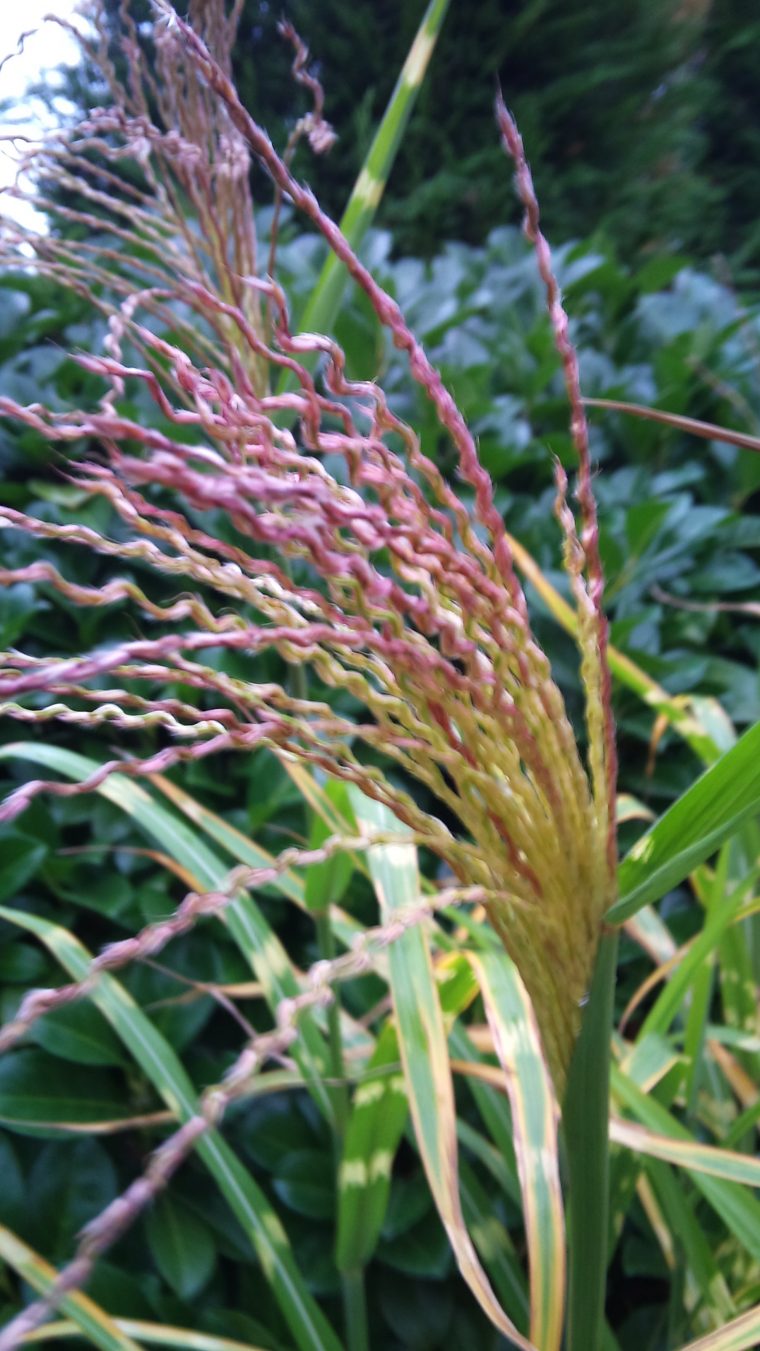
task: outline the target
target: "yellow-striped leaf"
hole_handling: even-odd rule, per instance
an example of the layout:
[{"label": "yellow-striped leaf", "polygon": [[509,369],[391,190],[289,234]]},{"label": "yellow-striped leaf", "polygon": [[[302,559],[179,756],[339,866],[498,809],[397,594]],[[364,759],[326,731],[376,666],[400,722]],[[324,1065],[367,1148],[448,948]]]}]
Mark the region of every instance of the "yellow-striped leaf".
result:
[{"label": "yellow-striped leaf", "polygon": [[[699,1159],[700,1167],[694,1162],[695,1156],[688,1148],[682,1152],[679,1162],[689,1173],[691,1179],[734,1236],[756,1260],[760,1260],[760,1205],[739,1181],[745,1183],[750,1180],[747,1174],[738,1180],[735,1171],[729,1178],[724,1174],[719,1175],[714,1167],[709,1173],[704,1168],[704,1154]],[[667,1137],[675,1143],[693,1146],[697,1151],[701,1148],[687,1129],[680,1124],[663,1105],[647,1095],[614,1064],[611,1068],[611,1079],[614,1098],[651,1132]],[[757,1173],[750,1173],[754,1185],[757,1181]]]},{"label": "yellow-striped leaf", "polygon": [[531,1340],[543,1351],[557,1351],[562,1337],[565,1290],[565,1229],[559,1167],[558,1142],[559,1111],[542,1048],[532,1005],[516,967],[506,955],[493,951],[470,956],[480,986],[497,1056],[503,1069],[512,1111],[512,1131],[521,1188],[530,1266]]},{"label": "yellow-striped leaf", "polygon": [[[114,1318],[113,1323],[123,1333],[135,1339],[135,1343],[178,1348],[182,1351],[265,1351],[265,1349],[252,1344],[172,1325],[160,1325],[149,1321],[124,1318]],[[79,1330],[73,1321],[63,1320],[54,1323],[50,1323],[28,1335],[24,1342],[29,1345],[77,1336]]]},{"label": "yellow-striped leaf", "polygon": [[[464,1221],[459,1193],[456,1113],[445,1026],[428,943],[419,923],[408,928],[388,949],[390,980],[401,1057],[417,1143],[433,1197],[463,1277],[480,1305],[496,1327],[525,1351],[535,1351],[534,1344],[521,1335],[500,1305],[482,1267]],[[368,861],[383,920],[387,922],[395,912],[414,906],[421,894],[415,847],[410,844],[382,844],[370,848]],[[399,833],[404,829],[388,810],[354,789],[351,800],[360,829],[369,835],[379,831]]]},{"label": "yellow-striped leaf", "polygon": [[647,1154],[683,1168],[753,1187],[760,1187],[760,1159],[730,1150],[706,1145],[694,1140],[676,1139],[613,1115],[610,1124],[610,1138],[616,1143],[637,1152]]},{"label": "yellow-striped leaf", "polygon": [[[65,1296],[61,1301],[61,1308],[68,1316],[72,1335],[83,1335],[95,1346],[105,1351],[140,1351],[137,1343],[88,1296],[77,1292]],[[43,1295],[50,1289],[58,1275],[57,1270],[6,1227],[0,1224],[0,1257],[9,1266],[39,1294]],[[49,1328],[40,1329],[40,1337],[47,1335]]]},{"label": "yellow-striped leaf", "polygon": [[732,1321],[723,1328],[689,1343],[682,1351],[753,1351],[760,1343],[760,1304]]},{"label": "yellow-striped leaf", "polygon": [[361,1268],[370,1260],[375,1249],[386,1213],[393,1161],[406,1124],[408,1109],[403,1076],[399,1066],[399,1052],[395,1028],[388,1022],[378,1038],[376,1049],[369,1061],[366,1074],[355,1091],[339,1172],[338,1219],[336,1247],[336,1265],[343,1271]]}]

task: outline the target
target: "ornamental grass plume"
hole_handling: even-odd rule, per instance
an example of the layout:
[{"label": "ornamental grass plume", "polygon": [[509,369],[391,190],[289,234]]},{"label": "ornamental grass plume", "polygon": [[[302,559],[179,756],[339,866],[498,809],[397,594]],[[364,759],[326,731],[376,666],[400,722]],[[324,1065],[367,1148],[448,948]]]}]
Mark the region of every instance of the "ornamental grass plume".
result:
[{"label": "ornamental grass plume", "polygon": [[[2,258],[18,267],[18,245],[32,246],[36,272],[83,295],[108,321],[102,350],[74,358],[104,389],[95,407],[59,410],[0,397],[0,411],[67,452],[66,475],[87,497],[109,503],[115,525],[110,533],[0,507],[0,526],[87,548],[114,561],[117,572],[102,586],[79,585],[47,560],[0,571],[2,583],[37,582],[80,606],[133,606],[141,635],[71,657],[6,652],[0,682],[3,714],[26,722],[159,730],[162,747],[148,757],[113,758],[82,784],[30,781],[0,805],[0,820],[12,819],[41,792],[67,796],[92,791],[112,772],[140,776],[220,753],[265,747],[278,759],[306,761],[386,805],[465,887],[487,894],[489,919],[518,967],[532,1000],[558,1095],[562,1093],[606,910],[614,895],[614,755],[597,532],[586,431],[573,352],[519,135],[502,102],[497,115],[537,253],[569,392],[578,457],[579,529],[569,504],[564,470],[557,464],[557,513],[578,621],[588,751],[581,753],[548,661],[535,638],[493,488],[463,417],[394,300],[383,290],[290,167],[294,136],[304,134],[317,153],[330,147],[321,94],[297,38],[295,72],[315,100],[282,156],[239,101],[230,74],[240,0],[191,0],[188,23],[161,0],[148,36],[122,0],[118,60],[103,37],[84,43],[109,92],[103,107],[24,153],[22,167],[55,228],[34,238],[5,221]],[[276,190],[320,232],[389,331],[455,448],[463,493],[457,493],[392,409],[379,383],[348,378],[345,354],[331,337],[294,329],[276,271],[276,240],[257,240],[249,183],[253,160],[266,170]],[[267,651],[312,675],[299,685],[260,681],[256,659]],[[142,389],[151,397],[155,416],[132,414]],[[220,513],[234,529],[234,542],[213,532]],[[108,32],[98,0],[91,10],[100,35]],[[196,703],[168,692],[178,684],[195,692]],[[234,676],[216,658],[237,653]],[[309,684],[326,689],[325,698],[309,697]]]}]

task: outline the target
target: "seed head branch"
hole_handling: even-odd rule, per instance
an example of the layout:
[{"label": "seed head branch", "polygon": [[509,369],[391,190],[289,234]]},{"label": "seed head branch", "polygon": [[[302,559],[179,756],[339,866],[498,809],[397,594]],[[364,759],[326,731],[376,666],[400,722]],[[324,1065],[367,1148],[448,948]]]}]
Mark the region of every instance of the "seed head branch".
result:
[{"label": "seed head branch", "polygon": [[[554,269],[549,244],[541,229],[539,205],[520,133],[499,92],[496,103],[496,114],[504,148],[515,164],[517,192],[525,210],[524,233],[534,247],[539,271],[546,293],[547,307],[557,350],[561,360],[571,416],[571,434],[578,457],[578,480],[576,494],[580,505],[582,524],[580,542],[593,614],[596,676],[593,683],[599,688],[593,702],[598,705],[594,722],[601,720],[601,745],[596,757],[604,762],[596,768],[597,795],[605,804],[608,823],[608,865],[613,879],[617,863],[615,802],[617,763],[609,665],[607,660],[608,626],[603,606],[604,582],[599,547],[599,531],[596,504],[592,483],[592,471],[588,424],[581,392],[578,356],[569,334],[569,322]],[[575,529],[571,526],[566,501],[566,480],[560,471],[558,483],[560,518],[565,528],[569,551],[573,554]],[[581,627],[590,627],[583,613],[587,607],[581,596],[582,571],[574,566],[570,571],[576,582],[575,589]],[[600,739],[595,725],[588,729],[591,746]],[[591,660],[587,660],[587,681],[592,677]]]}]

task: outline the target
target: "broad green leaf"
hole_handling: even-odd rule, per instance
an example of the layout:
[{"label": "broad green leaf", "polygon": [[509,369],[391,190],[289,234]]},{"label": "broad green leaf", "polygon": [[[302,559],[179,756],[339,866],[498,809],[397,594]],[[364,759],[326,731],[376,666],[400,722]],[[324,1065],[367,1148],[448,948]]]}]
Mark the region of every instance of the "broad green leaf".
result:
[{"label": "broad green leaf", "polygon": [[26,1198],[25,1171],[20,1162],[16,1148],[8,1132],[2,1131],[0,1135],[0,1176],[2,1180],[2,1213],[10,1228],[24,1224],[27,1217]]},{"label": "broad green leaf", "polygon": [[276,1194],[289,1209],[311,1219],[325,1220],[333,1217],[335,1209],[335,1196],[333,1176],[324,1166],[324,1154],[314,1147],[285,1153],[271,1181]]},{"label": "broad green leaf", "polygon": [[[214,889],[225,884],[228,870],[198,833],[152,797],[140,784],[114,773],[102,783],[97,792],[126,812],[149,837],[193,874],[200,888]],[[264,988],[270,1007],[274,1010],[282,999],[295,996],[299,991],[297,977],[286,951],[250,895],[241,891],[223,912],[222,919]],[[324,1115],[331,1120],[332,1109],[324,1081],[328,1062],[324,1041],[308,1009],[299,1020],[299,1038],[293,1050],[311,1093]],[[28,759],[76,780],[83,780],[98,769],[97,762],[60,747],[34,743],[15,743],[0,748],[0,759],[16,757]]]},{"label": "broad green leaf", "polygon": [[[80,1293],[66,1295],[60,1302],[60,1307],[68,1316],[73,1334],[81,1333],[95,1346],[105,1351],[139,1351],[137,1343],[89,1297]],[[4,1226],[0,1224],[0,1257],[6,1263],[39,1294],[46,1294],[59,1273],[30,1247]],[[46,1326],[40,1330],[39,1337],[29,1340],[42,1340],[49,1330]]]},{"label": "broad green leaf", "polygon": [[216,1257],[215,1243],[210,1230],[187,1205],[169,1192],[158,1197],[147,1213],[146,1228],[150,1250],[160,1272],[180,1299],[190,1300],[206,1285],[214,1269]]},{"label": "broad green leaf", "polygon": [[[383,118],[373,140],[340,222],[340,229],[354,250],[358,248],[375,215],[412,109],[423,80],[448,8],[449,0],[430,0],[399,76]],[[325,333],[330,331],[338,311],[347,277],[343,264],[330,254],[299,323],[300,331]]]},{"label": "broad green leaf", "polygon": [[23,1129],[32,1126],[91,1123],[128,1118],[132,1114],[129,1104],[124,1102],[122,1081],[119,1076],[105,1071],[94,1072],[71,1064],[65,1065],[40,1051],[25,1049],[9,1053],[0,1060],[0,1122],[11,1128]]},{"label": "broad green leaf", "polygon": [[118,1179],[111,1155],[96,1138],[80,1137],[73,1140],[58,1137],[37,1148],[26,1178],[26,1213],[24,1228],[31,1242],[43,1246],[48,1259],[57,1265],[67,1261],[79,1232],[115,1199],[119,1191]]},{"label": "broad green leaf", "polygon": [[390,1237],[385,1233],[378,1248],[378,1257],[380,1262],[405,1276],[412,1278],[412,1282],[441,1282],[450,1275],[453,1266],[451,1245],[446,1231],[435,1209],[431,1206],[413,1223],[404,1227],[401,1232]]},{"label": "broad green leaf", "polygon": [[[496,1327],[526,1351],[533,1348],[501,1308],[483,1270],[464,1221],[458,1187],[456,1113],[445,1027],[427,940],[419,925],[413,925],[388,947],[388,956],[392,996],[401,1058],[418,1147],[436,1206],[461,1272],[475,1298]],[[418,901],[421,893],[415,848],[410,844],[386,844],[370,847],[368,861],[383,921]],[[351,799],[360,829],[367,834],[382,831],[402,832],[402,826],[389,810],[352,789]]]},{"label": "broad green leaf", "polygon": [[[253,867],[270,866],[276,861],[274,857],[206,808],[176,784],[162,776],[152,776],[152,782],[196,825],[236,861]],[[288,868],[265,889],[276,890],[303,909],[308,909],[303,878],[297,871]],[[346,1048],[359,1049],[371,1045],[372,1040],[360,1024],[341,1007],[340,1014],[342,1037]],[[361,930],[360,924],[333,905],[330,914],[330,921],[335,937],[347,947]],[[312,1015],[303,1015],[299,1024],[302,1037],[313,1040],[313,1057],[321,1064],[326,1053],[323,1041],[318,1041],[312,1025],[322,1028],[322,1012],[318,1010]],[[292,968],[286,951],[271,929],[266,942],[276,977],[279,966],[283,967],[283,979],[292,980]],[[310,785],[311,794],[317,800],[323,799],[323,793],[307,774],[300,775],[296,772],[301,766],[293,766],[291,775],[299,787]],[[324,1109],[324,1084],[316,1075],[311,1088],[319,1106]],[[293,1056],[304,1066],[304,1050],[298,1042],[293,1049]],[[270,1001],[273,1008],[279,1000],[274,989]],[[266,971],[260,979],[267,989]],[[221,870],[221,864],[215,860],[213,865]],[[285,993],[294,994],[298,991],[294,988]],[[336,822],[336,830],[341,828],[340,822]],[[250,958],[250,948],[244,954]]]},{"label": "broad green leaf", "polygon": [[488,952],[470,956],[481,990],[497,1056],[503,1069],[511,1106],[513,1139],[521,1187],[530,1265],[531,1340],[544,1351],[558,1351],[562,1335],[565,1291],[565,1229],[559,1169],[558,1138],[559,1110],[543,1051],[532,1005],[515,966],[505,954]]},{"label": "broad green leaf", "polygon": [[728,751],[698,779],[636,843],[619,867],[619,898],[606,915],[610,922],[621,923],[643,906],[659,899],[686,878],[693,869],[708,858],[752,816],[760,811],[760,724],[756,724]]},{"label": "broad green leaf", "polygon": [[[195,1147],[252,1243],[300,1351],[341,1351],[339,1342],[310,1295],[295,1264],[286,1235],[277,1216],[265,1196],[217,1130],[210,1130]],[[122,985],[113,976],[102,972],[90,996],[124,1043],[170,1109],[184,1122],[197,1113],[198,1104],[194,1089],[178,1057]],[[66,930],[41,917],[0,907],[0,917],[38,935],[74,980],[83,980],[93,958],[78,940]]]},{"label": "broad green leaf", "polygon": [[4,829],[0,834],[0,902],[16,895],[37,872],[47,853],[47,847],[40,841],[14,831],[13,834]]},{"label": "broad green leaf", "polygon": [[732,1321],[723,1328],[689,1343],[682,1351],[753,1351],[760,1343],[760,1304]]},{"label": "broad green leaf", "polygon": [[88,1001],[81,1001],[52,1010],[34,1025],[30,1035],[37,1044],[52,1055],[82,1065],[105,1066],[123,1066],[126,1062],[120,1043],[107,1023],[95,1008]]},{"label": "broad green leaf", "polygon": [[0,984],[15,983],[26,985],[40,984],[47,967],[47,958],[39,950],[24,942],[4,942],[0,948]]}]

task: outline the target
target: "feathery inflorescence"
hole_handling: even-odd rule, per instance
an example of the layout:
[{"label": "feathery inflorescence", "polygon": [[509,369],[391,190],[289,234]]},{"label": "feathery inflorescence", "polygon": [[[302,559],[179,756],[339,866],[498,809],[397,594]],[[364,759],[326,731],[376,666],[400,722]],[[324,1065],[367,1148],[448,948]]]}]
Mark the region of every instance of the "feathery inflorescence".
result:
[{"label": "feathery inflorescence", "polygon": [[[579,462],[580,531],[568,504],[564,472],[558,466],[558,518],[565,535],[565,562],[578,612],[588,748],[588,770],[545,655],[536,641],[491,483],[466,422],[394,300],[384,291],[290,167],[292,143],[281,156],[239,101],[231,78],[231,54],[240,7],[215,0],[192,4],[189,23],[159,0],[149,41],[122,1],[120,59],[115,64],[104,38],[86,45],[108,88],[108,101],[75,127],[26,152],[23,171],[59,190],[41,202],[61,228],[33,238],[4,223],[3,261],[17,266],[19,244],[32,245],[36,270],[86,296],[108,321],[103,350],[75,357],[104,389],[96,407],[57,411],[0,397],[0,414],[30,426],[67,454],[66,473],[88,496],[108,502],[115,527],[108,534],[80,524],[57,524],[0,506],[0,526],[91,549],[114,562],[114,578],[99,587],[76,584],[49,561],[0,571],[1,583],[36,582],[83,606],[132,605],[144,635],[64,659],[17,652],[4,654],[0,685],[1,712],[24,721],[161,730],[166,744],[146,758],[112,759],[82,785],[30,781],[0,805],[0,820],[11,820],[40,792],[68,795],[93,790],[112,772],[143,775],[209,755],[265,747],[275,756],[316,765],[387,805],[465,888],[481,888],[491,920],[519,969],[533,1001],[557,1091],[561,1094],[614,878],[614,756],[596,520],[577,370],[519,136],[502,104],[497,113],[506,148],[513,157],[568,383]],[[271,241],[262,258],[249,188],[252,159],[319,232],[367,296],[452,440],[465,493],[457,494],[375,382],[349,379],[344,352],[331,337],[293,329]],[[331,144],[318,83],[307,72],[305,51],[289,31],[296,50],[294,71],[315,101],[297,127],[318,153]],[[267,651],[312,674],[306,690],[257,678],[257,658]],[[138,418],[129,412],[134,390],[148,391],[156,415]],[[166,692],[178,683],[197,692],[197,704]],[[211,523],[221,514],[235,530],[218,539]],[[234,676],[215,658],[236,653]]]}]

